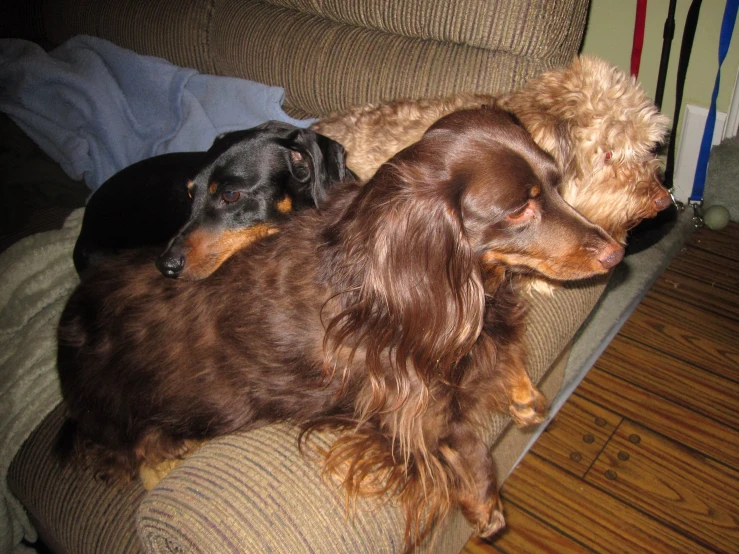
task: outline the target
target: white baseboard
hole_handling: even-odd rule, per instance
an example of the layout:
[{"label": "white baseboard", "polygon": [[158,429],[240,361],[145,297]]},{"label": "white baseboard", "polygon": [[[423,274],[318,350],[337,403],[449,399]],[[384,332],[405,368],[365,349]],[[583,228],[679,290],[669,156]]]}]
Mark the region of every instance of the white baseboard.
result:
[{"label": "white baseboard", "polygon": [[[682,119],[682,126],[680,134],[680,141],[676,159],[673,183],[675,197],[682,202],[687,202],[692,190],[702,138],[709,109],[689,104],[685,108],[685,113]],[[723,112],[717,112],[712,145],[719,144],[724,136],[724,129],[728,115]]]},{"label": "white baseboard", "polygon": [[737,135],[739,131],[739,71],[738,69],[728,114],[728,119],[725,127],[724,138],[731,138]]}]

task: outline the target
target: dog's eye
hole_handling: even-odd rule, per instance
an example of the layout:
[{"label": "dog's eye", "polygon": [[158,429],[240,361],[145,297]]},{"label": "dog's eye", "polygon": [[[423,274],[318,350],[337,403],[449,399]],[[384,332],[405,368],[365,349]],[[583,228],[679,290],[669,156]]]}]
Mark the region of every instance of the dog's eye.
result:
[{"label": "dog's eye", "polygon": [[506,220],[510,222],[519,223],[525,221],[534,214],[534,210],[530,201],[521,207],[508,213],[506,216]]},{"label": "dog's eye", "polygon": [[238,200],[241,194],[237,191],[231,191],[227,190],[223,192],[222,192],[221,196],[225,203],[232,203]]}]

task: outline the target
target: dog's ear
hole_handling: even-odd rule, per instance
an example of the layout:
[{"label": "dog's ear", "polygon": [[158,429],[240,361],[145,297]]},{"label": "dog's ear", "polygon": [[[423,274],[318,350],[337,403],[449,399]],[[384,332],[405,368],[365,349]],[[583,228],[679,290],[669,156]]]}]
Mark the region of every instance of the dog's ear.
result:
[{"label": "dog's ear", "polygon": [[292,136],[290,148],[293,152],[291,159],[291,171],[294,178],[300,182],[310,186],[310,194],[316,206],[320,207],[326,199],[331,187],[351,176],[345,164],[345,151],[342,145],[309,129],[301,129]]},{"label": "dog's ear", "polygon": [[570,166],[573,162],[574,155],[573,146],[572,123],[566,119],[540,118],[531,118],[525,126],[538,146],[552,156],[563,174],[567,173]]},{"label": "dog's ear", "polygon": [[360,198],[347,213],[324,237],[327,244],[334,244],[340,253],[332,263],[336,265],[337,288],[342,291],[340,313],[327,325],[326,352],[330,356],[346,347],[362,350],[373,386],[371,409],[384,409],[388,390],[405,402],[412,391],[411,381],[429,382],[434,378],[451,379],[460,361],[476,341],[482,325],[484,309],[484,292],[479,264],[464,230],[460,208],[440,194],[429,193],[437,188],[431,183],[405,186],[403,178],[385,165],[360,193]]},{"label": "dog's ear", "polygon": [[557,147],[552,154],[564,174],[569,168],[574,156],[572,149],[572,135],[571,124],[566,120],[558,120],[553,129],[554,140],[556,141]]}]

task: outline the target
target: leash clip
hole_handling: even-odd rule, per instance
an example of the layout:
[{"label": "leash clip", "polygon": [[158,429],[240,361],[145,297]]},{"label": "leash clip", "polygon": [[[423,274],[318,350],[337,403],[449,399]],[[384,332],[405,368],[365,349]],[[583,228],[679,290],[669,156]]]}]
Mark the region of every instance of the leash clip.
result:
[{"label": "leash clip", "polygon": [[674,194],[674,190],[675,189],[672,188],[668,189],[668,190],[672,203],[675,207],[676,208],[678,213],[681,213],[685,211],[685,204],[677,199],[675,195]]},{"label": "leash clip", "polygon": [[696,228],[701,228],[705,225],[702,212],[703,200],[689,200],[689,204],[693,209],[693,223]]}]

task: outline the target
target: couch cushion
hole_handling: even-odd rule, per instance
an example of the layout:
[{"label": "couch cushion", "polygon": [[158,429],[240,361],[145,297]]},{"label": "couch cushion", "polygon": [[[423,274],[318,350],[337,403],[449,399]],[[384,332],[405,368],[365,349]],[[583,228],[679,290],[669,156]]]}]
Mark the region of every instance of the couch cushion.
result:
[{"label": "couch cushion", "polygon": [[293,117],[320,116],[357,104],[391,100],[404,97],[417,98],[444,95],[459,91],[497,93],[520,87],[530,76],[570,61],[579,49],[587,11],[588,0],[564,0],[552,3],[545,0],[465,0],[453,10],[437,0],[375,0],[368,2],[333,0],[318,3],[307,0],[211,0],[159,0],[153,3],[128,0],[57,0],[43,3],[43,27],[50,44],[58,44],[75,35],[86,34],[101,37],[142,54],[162,57],[180,66],[192,67],[201,72],[240,77],[286,88],[285,108]]},{"label": "couch cushion", "polygon": [[212,22],[210,45],[218,73],[242,76],[260,82],[284,87],[286,92],[285,110],[292,115],[322,116],[352,105],[406,98],[432,97],[459,92],[499,93],[517,88],[533,75],[569,61],[576,54],[579,40],[564,40],[557,51],[548,55],[524,56],[505,50],[493,50],[462,44],[392,34],[365,27],[342,24],[322,17],[261,2],[217,0]]},{"label": "couch cushion", "polygon": [[561,55],[568,55],[579,46],[587,14],[588,0],[560,0],[556,2],[545,0],[457,0],[454,10],[449,10],[449,4],[438,0],[379,0],[361,1],[333,0],[266,0],[268,3],[327,18],[333,21],[382,31],[402,36],[443,41],[511,53],[517,55],[543,58]]},{"label": "couch cushion", "polygon": [[52,44],[59,44],[76,35],[85,34],[106,39],[122,47],[130,49],[140,54],[162,57],[179,66],[194,68],[203,73],[215,73],[208,45],[208,34],[212,3],[201,0],[160,0],[153,2],[110,0],[56,0],[43,2],[43,18],[46,34]]}]

